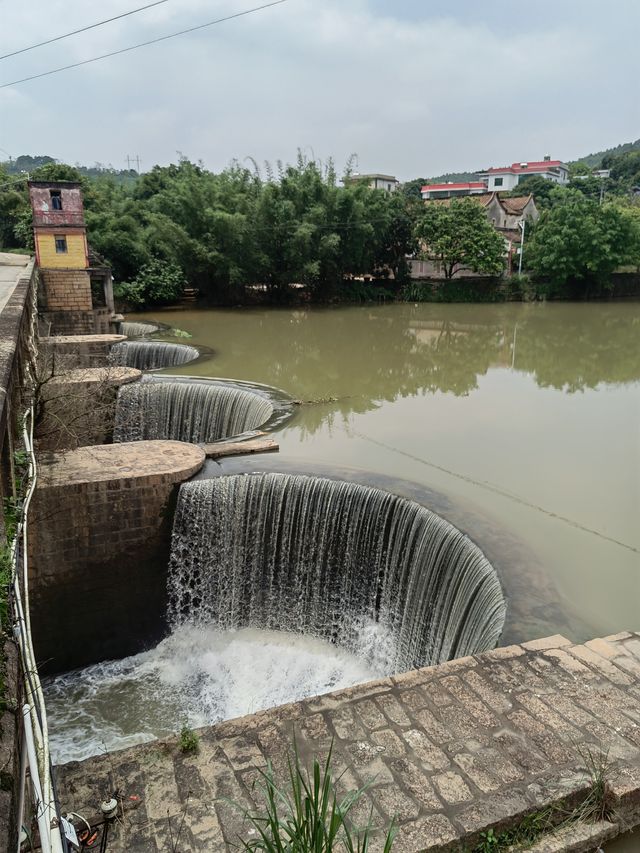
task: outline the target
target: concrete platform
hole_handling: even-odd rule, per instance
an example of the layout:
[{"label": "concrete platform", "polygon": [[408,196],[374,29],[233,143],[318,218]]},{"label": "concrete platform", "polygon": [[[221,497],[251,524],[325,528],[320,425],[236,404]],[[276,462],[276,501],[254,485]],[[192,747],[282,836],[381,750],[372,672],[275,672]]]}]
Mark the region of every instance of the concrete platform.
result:
[{"label": "concrete platform", "polygon": [[2,311],[12,294],[18,281],[23,275],[31,260],[29,255],[0,252],[0,312]]},{"label": "concrete platform", "polygon": [[[303,761],[324,757],[334,740],[334,766],[343,792],[370,784],[357,808],[357,818],[364,824],[371,812],[374,827],[386,827],[394,817],[399,829],[393,853],[473,849],[483,831],[513,826],[527,814],[560,803],[572,805],[590,789],[584,758],[587,747],[602,759],[621,823],[602,826],[573,825],[570,834],[537,849],[587,851],[597,846],[593,842],[622,831],[622,820],[632,825],[640,819],[640,634],[623,633],[576,646],[560,635],[506,648],[283,706],[200,730],[200,752],[194,756],[183,755],[176,740],[160,741],[61,767],[57,770],[60,800],[64,808],[95,816],[100,798],[117,787],[126,810],[109,834],[110,851],[165,851],[182,823],[180,850],[230,851],[239,838],[251,839],[241,809],[253,809],[262,801],[254,784],[269,760],[278,778],[287,778],[287,757],[295,734]],[[382,849],[377,841],[371,851]]]}]

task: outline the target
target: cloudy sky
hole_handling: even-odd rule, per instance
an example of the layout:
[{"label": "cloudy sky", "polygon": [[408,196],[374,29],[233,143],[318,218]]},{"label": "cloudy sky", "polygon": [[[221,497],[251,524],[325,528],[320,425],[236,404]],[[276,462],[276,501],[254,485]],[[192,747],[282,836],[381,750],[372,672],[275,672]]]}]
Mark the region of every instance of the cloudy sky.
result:
[{"label": "cloudy sky", "polygon": [[[124,168],[127,154],[140,156],[143,169],[176,159],[177,151],[218,171],[233,158],[294,159],[298,146],[319,159],[333,156],[340,169],[352,152],[357,153],[359,170],[394,173],[403,179],[540,158],[546,154],[566,160],[640,137],[640,0],[335,0],[288,0],[280,5],[159,44],[37,80],[0,89],[0,155],[47,154],[68,162],[102,163]],[[0,61],[0,83],[6,83],[251,8],[266,0],[169,0],[157,7],[48,46]],[[0,0],[0,55],[143,5],[146,0],[22,0]]]}]

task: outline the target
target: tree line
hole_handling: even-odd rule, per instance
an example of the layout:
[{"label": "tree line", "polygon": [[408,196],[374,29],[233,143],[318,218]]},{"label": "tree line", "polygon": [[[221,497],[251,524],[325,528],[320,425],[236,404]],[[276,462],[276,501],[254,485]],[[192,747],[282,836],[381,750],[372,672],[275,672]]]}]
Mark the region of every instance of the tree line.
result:
[{"label": "tree line", "polygon": [[[141,175],[122,174],[97,166],[90,175],[46,157],[28,158],[33,180],[76,180],[82,183],[89,243],[113,268],[118,296],[133,307],[174,301],[185,286],[195,288],[211,301],[222,305],[244,302],[253,294],[274,303],[286,302],[297,292],[314,301],[402,296],[408,279],[408,256],[436,258],[449,280],[465,269],[500,278],[505,269],[505,243],[473,199],[457,199],[448,204],[425,204],[415,195],[415,181],[392,193],[369,188],[364,181],[342,184],[332,161],[322,164],[299,155],[296,164],[233,164],[218,174],[184,158]],[[576,172],[568,187],[558,187],[541,178],[524,179],[512,194],[532,193],[541,212],[539,222],[527,227],[523,269],[546,284],[546,295],[584,295],[606,287],[613,271],[623,265],[640,265],[640,202],[633,189],[640,180],[640,151],[632,150],[608,157],[612,177],[605,187],[597,177],[578,178]],[[30,207],[25,183],[0,165],[0,248],[29,250],[33,244]]]}]

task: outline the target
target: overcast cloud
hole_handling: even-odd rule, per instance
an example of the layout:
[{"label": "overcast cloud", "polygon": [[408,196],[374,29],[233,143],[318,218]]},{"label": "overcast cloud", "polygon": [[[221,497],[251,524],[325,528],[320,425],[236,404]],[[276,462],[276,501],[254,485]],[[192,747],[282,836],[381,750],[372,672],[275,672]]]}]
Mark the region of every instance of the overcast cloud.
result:
[{"label": "overcast cloud", "polygon": [[[217,171],[234,159],[293,160],[298,146],[322,159],[332,155],[340,169],[353,151],[358,155],[359,170],[390,172],[404,179],[552,156],[569,160],[640,136],[640,0],[537,0],[518,4],[504,0],[288,0],[284,4],[151,47],[0,91],[0,147],[14,157],[22,153],[47,154],[69,162],[102,163],[124,168],[126,155],[140,155],[143,169],[175,160],[177,150]],[[163,5],[47,47],[0,62],[0,83],[6,82],[100,54],[258,5],[260,0],[171,0]],[[144,0],[102,0],[100,4],[77,0],[0,0],[0,55],[144,4]]]}]

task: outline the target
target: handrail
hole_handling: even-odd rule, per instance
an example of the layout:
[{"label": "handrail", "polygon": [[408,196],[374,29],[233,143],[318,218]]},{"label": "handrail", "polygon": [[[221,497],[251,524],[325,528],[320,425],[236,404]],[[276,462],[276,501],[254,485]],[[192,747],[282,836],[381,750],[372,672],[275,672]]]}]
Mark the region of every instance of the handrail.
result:
[{"label": "handrail", "polygon": [[[46,709],[32,641],[29,601],[28,551],[28,511],[37,484],[37,470],[33,439],[34,425],[34,408],[33,400],[23,416],[22,431],[24,448],[28,456],[26,493],[20,509],[15,531],[10,547],[11,585],[13,596],[13,631],[19,650],[26,699],[22,711],[24,744],[20,769],[17,852],[21,849],[21,835],[24,813],[24,789],[27,766],[30,772],[31,785],[40,835],[40,843],[44,853],[66,853],[68,846],[61,830],[61,821],[55,794],[50,753]],[[37,288],[33,286],[30,325],[27,337],[28,352],[25,367],[30,386],[35,387],[35,367],[37,356]]]},{"label": "handrail", "polygon": [[[32,405],[25,414],[23,422],[23,444],[28,457],[27,489],[11,546],[12,583],[14,612],[14,633],[19,649],[23,673],[26,699],[23,716],[28,749],[27,754],[40,833],[43,850],[49,850],[53,853],[61,853],[67,848],[61,833],[59,815],[55,799],[50,756],[47,718],[43,692],[38,672],[32,641],[29,607],[28,550],[28,511],[37,484],[37,472],[33,441],[33,429],[34,413]],[[22,814],[19,814],[19,830],[22,824]]]}]

